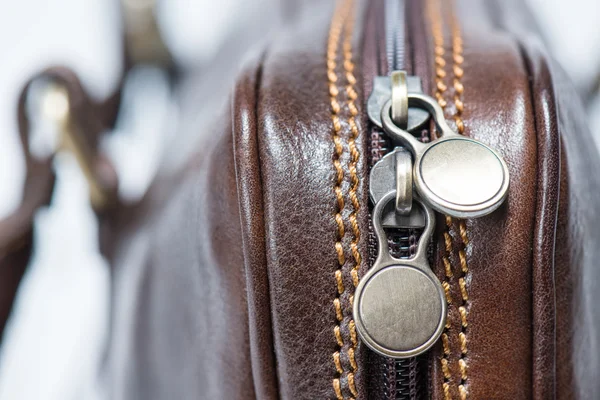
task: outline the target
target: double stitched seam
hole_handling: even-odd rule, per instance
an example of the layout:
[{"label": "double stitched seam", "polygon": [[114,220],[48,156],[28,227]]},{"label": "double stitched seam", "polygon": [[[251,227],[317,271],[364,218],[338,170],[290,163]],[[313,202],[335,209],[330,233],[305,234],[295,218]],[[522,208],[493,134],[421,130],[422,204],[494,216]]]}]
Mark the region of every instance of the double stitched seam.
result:
[{"label": "double stitched seam", "polygon": [[[468,375],[467,352],[468,303],[469,299],[466,277],[469,272],[465,250],[469,243],[466,225],[464,220],[458,220],[458,226],[462,245],[458,251],[460,267],[458,283],[461,299],[458,309],[461,326],[458,336],[460,347],[460,356],[458,362],[461,381],[457,387],[461,400],[466,400],[468,396],[467,385]],[[454,4],[450,4],[451,16],[453,75],[453,99],[455,110],[453,117],[458,133],[464,134],[465,128],[462,116],[464,105],[462,98],[464,87],[461,80],[464,74],[463,65],[463,42],[459,23],[454,11]],[[444,96],[448,88],[444,81],[446,77],[446,69],[444,35],[439,0],[436,0],[435,6],[428,2],[434,42],[436,98],[441,107],[445,110],[448,104]],[[443,285],[445,291],[448,305],[453,304],[450,292],[450,280],[453,276],[452,267],[450,257],[455,244],[457,244],[450,233],[454,224],[453,218],[446,216],[446,229],[444,233],[444,252],[442,257],[445,273]],[[442,336],[443,355],[441,361],[442,372],[444,377],[443,390],[445,399],[451,399],[450,385],[451,375],[448,363],[451,352],[449,337],[450,322],[449,318]]]},{"label": "double stitched seam", "polygon": [[[355,122],[355,117],[358,113],[354,101],[357,96],[354,87],[356,80],[353,74],[354,65],[352,59],[351,37],[353,26],[353,0],[342,0],[337,5],[331,23],[327,48],[327,73],[333,129],[334,154],[333,160],[336,176],[334,189],[337,205],[335,215],[335,219],[337,226],[337,236],[335,246],[337,255],[338,267],[334,274],[336,283],[337,291],[336,297],[333,302],[337,322],[334,328],[334,335],[338,348],[333,355],[333,359],[336,375],[332,382],[333,388],[337,399],[343,400],[344,396],[342,392],[342,379],[346,372],[343,365],[342,357],[345,346],[341,329],[344,319],[344,314],[341,303],[341,296],[345,294],[346,290],[343,279],[343,267],[346,261],[343,239],[345,235],[343,212],[345,205],[342,186],[345,174],[341,162],[344,150],[343,145],[341,115],[342,107],[337,99],[339,93],[337,67],[338,50],[342,31],[347,37],[343,44],[344,54],[343,65],[347,82],[345,89],[351,117],[347,120],[351,130],[349,145],[351,159],[349,168],[351,184],[349,197],[353,207],[349,218],[353,233],[351,249],[355,264],[351,272],[352,283],[355,287],[358,283],[358,268],[361,258],[358,248],[358,242],[360,235],[356,216],[360,206],[356,194],[358,183],[356,168],[360,156],[355,143],[358,133],[358,129]],[[358,395],[353,378],[358,369],[355,357],[355,352],[358,342],[354,322],[351,318],[348,323],[351,344],[345,356],[349,361],[351,370],[346,373],[346,380],[353,399]],[[352,299],[350,294],[350,304]]]},{"label": "double stitched seam", "polygon": [[[357,196],[357,192],[359,181],[357,171],[357,167],[360,157],[360,153],[357,148],[356,143],[359,133],[356,123],[356,118],[358,114],[355,102],[358,96],[355,89],[356,79],[354,75],[354,70],[355,66],[353,61],[352,42],[355,15],[354,10],[353,1],[350,0],[350,11],[345,28],[345,39],[343,43],[344,60],[343,65],[347,84],[346,88],[347,104],[350,115],[348,122],[351,131],[349,141],[350,163],[349,168],[351,184],[349,192],[350,201],[353,208],[349,218],[352,229],[353,236],[350,246],[354,261],[353,267],[351,271],[351,278],[355,290],[359,282],[358,271],[362,258],[357,246],[360,239],[360,230],[358,225],[357,216],[360,209],[360,203]],[[355,398],[358,394],[355,386],[354,375],[358,370],[358,366],[355,359],[355,353],[358,343],[354,320],[350,318],[349,325],[349,329],[351,341],[351,347],[348,352],[349,361],[353,372],[348,373],[348,382],[351,393]],[[354,296],[350,296],[351,304]]]},{"label": "double stitched seam", "polygon": [[[469,272],[465,250],[469,243],[466,224],[464,220],[459,220],[458,224],[462,245],[458,252],[461,269],[461,273],[458,281],[462,300],[462,304],[458,308],[461,321],[461,330],[459,334],[459,340],[461,348],[461,353],[458,364],[461,375],[461,381],[458,388],[461,400],[466,400],[468,396],[468,392],[466,387],[468,378],[468,366],[466,357],[468,352],[467,342],[468,312],[468,304],[469,298],[467,284],[465,280]],[[462,116],[464,109],[464,105],[462,98],[464,87],[461,81],[464,74],[463,66],[463,43],[462,36],[458,19],[455,13],[455,7],[451,7],[451,14],[453,71],[454,77],[453,82],[454,92],[453,96],[455,108],[454,118],[458,132],[464,135],[465,128]]]},{"label": "double stitched seam", "polygon": [[[442,18],[440,13],[439,4],[433,0],[427,1],[427,13],[430,20],[432,32],[434,48],[435,80],[435,96],[440,106],[445,109],[447,103],[444,97],[447,87],[444,81],[446,74],[445,65],[446,67],[443,28],[441,22]],[[446,325],[441,337],[443,354],[440,360],[443,377],[442,387],[445,400],[449,400],[452,398],[450,390],[451,373],[449,366],[449,358],[452,351],[449,338],[450,330],[450,319],[447,318]],[[445,293],[449,311],[452,303],[450,280],[453,276],[450,258],[452,250],[452,240],[448,230],[451,222],[447,216],[447,228],[444,234],[444,247],[442,257],[442,261],[444,265],[444,278],[441,284]]]}]

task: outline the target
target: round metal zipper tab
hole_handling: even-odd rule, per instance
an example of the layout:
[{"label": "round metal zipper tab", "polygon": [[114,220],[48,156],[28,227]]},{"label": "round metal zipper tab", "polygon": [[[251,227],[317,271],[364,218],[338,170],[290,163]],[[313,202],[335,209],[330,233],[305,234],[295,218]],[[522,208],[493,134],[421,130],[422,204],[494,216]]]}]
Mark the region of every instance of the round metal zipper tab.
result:
[{"label": "round metal zipper tab", "polygon": [[383,128],[394,142],[402,144],[414,155],[414,185],[422,200],[436,210],[453,217],[462,218],[480,217],[489,214],[501,206],[508,194],[509,176],[507,165],[498,153],[488,146],[474,139],[463,136],[453,132],[446,122],[442,110],[434,99],[423,94],[408,93],[409,105],[422,107],[431,113],[441,138],[428,143],[422,143],[409,133],[397,126],[392,120],[391,111],[392,104],[389,100],[383,107],[381,114]]},{"label": "round metal zipper tab", "polygon": [[374,351],[386,357],[399,358],[413,357],[426,351],[438,340],[444,328],[446,317],[446,303],[443,289],[439,281],[430,268],[427,261],[427,245],[433,231],[434,221],[433,211],[418,200],[414,200],[417,207],[412,207],[412,212],[420,212],[424,214],[425,228],[419,242],[416,255],[409,259],[395,259],[390,254],[382,222],[388,213],[395,213],[394,201],[396,196],[395,192],[390,192],[377,203],[373,215],[374,228],[378,240],[379,254],[371,270],[364,276],[356,290],[353,310],[357,332],[365,344]]}]

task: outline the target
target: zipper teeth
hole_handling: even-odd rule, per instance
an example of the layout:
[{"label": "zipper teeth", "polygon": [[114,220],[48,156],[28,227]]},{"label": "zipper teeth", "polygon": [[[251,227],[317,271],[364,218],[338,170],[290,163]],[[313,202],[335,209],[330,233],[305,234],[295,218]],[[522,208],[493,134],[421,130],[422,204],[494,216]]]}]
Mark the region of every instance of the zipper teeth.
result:
[{"label": "zipper teeth", "polygon": [[405,29],[406,17],[405,15],[406,5],[404,0],[398,0],[399,6],[397,17],[396,29],[395,34],[395,50],[396,48],[395,55],[394,70],[405,70]]},{"label": "zipper teeth", "polygon": [[388,71],[399,70],[405,69],[405,39],[406,7],[406,0],[385,0],[385,19],[386,51],[388,66]]},{"label": "zipper teeth", "polygon": [[402,0],[385,0],[385,36],[386,52],[388,68],[389,72],[393,71],[395,66],[395,38],[396,14],[398,13],[399,3]]},{"label": "zipper teeth", "polygon": [[[386,53],[388,65],[388,74],[395,70],[406,70],[406,24],[407,20],[406,9],[406,0],[385,0],[385,35]],[[422,374],[419,370],[419,361],[414,357],[409,359],[393,360],[393,374],[386,374],[385,378],[387,382],[386,387],[390,387],[393,379],[395,388],[392,393],[388,393],[389,398],[396,400],[417,400],[420,396],[420,379]],[[414,255],[419,234],[414,229],[408,230],[396,230],[388,234],[388,243],[390,247],[390,251],[396,258],[408,258]],[[383,146],[378,150],[381,156],[389,151],[389,146]]]}]

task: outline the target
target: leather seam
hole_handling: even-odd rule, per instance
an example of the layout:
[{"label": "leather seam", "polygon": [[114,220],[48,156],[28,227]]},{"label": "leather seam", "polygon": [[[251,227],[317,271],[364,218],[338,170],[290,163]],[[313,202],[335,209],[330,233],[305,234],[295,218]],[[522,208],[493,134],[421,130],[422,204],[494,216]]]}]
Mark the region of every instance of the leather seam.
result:
[{"label": "leather seam", "polygon": [[[361,234],[357,219],[357,216],[360,210],[360,202],[357,196],[357,190],[360,183],[357,172],[357,166],[360,159],[360,153],[356,145],[356,141],[359,135],[358,127],[356,123],[356,119],[358,112],[355,102],[358,96],[355,89],[356,79],[354,75],[354,70],[355,66],[353,60],[352,39],[355,21],[354,8],[354,1],[351,0],[349,6],[351,9],[345,28],[345,40],[343,44],[344,59],[343,66],[345,71],[347,86],[346,85],[347,105],[350,115],[348,119],[348,124],[350,128],[350,137],[348,143],[350,155],[350,162],[349,169],[351,185],[349,192],[350,201],[353,208],[348,218],[352,229],[353,236],[350,244],[351,252],[353,256],[354,262],[351,272],[351,278],[355,290],[359,282],[358,269],[361,264],[362,258],[358,246]],[[349,329],[351,344],[348,354],[352,372],[348,374],[348,382],[351,393],[357,398],[358,395],[355,385],[354,377],[358,370],[358,365],[355,359],[355,353],[358,346],[358,340],[354,320],[351,318],[349,322]],[[351,304],[354,296],[350,296],[350,302]]]},{"label": "leather seam", "polygon": [[[460,319],[460,331],[458,335],[460,346],[460,353],[458,361],[458,366],[460,373],[460,383],[456,386],[461,400],[466,400],[468,396],[468,365],[467,361],[468,347],[467,333],[469,305],[469,296],[466,278],[469,272],[465,250],[469,242],[466,224],[464,220],[457,220],[462,245],[458,252],[460,267],[458,282],[460,297],[458,308]],[[428,12],[431,24],[434,47],[435,81],[436,85],[435,97],[442,108],[446,111],[448,104],[445,98],[449,88],[443,80],[447,77],[446,66],[447,66],[443,24],[443,17],[441,11],[442,3],[438,0],[429,0],[428,5]],[[455,110],[452,116],[459,134],[464,134],[465,128],[462,116],[464,109],[462,98],[464,90],[462,79],[464,72],[462,65],[464,60],[463,55],[463,42],[459,22],[454,10],[455,2],[448,5],[450,9],[450,26],[452,38],[452,80],[454,92],[452,97]],[[446,296],[448,306],[452,305],[450,282],[454,275],[450,257],[458,242],[451,233],[456,220],[446,215],[445,219],[446,228],[443,234],[444,240],[444,252],[442,256],[442,261],[444,265],[444,279],[442,283]],[[440,361],[444,380],[442,384],[444,398],[448,400],[452,398],[450,383],[452,376],[449,364],[449,359],[452,354],[449,337],[450,329],[450,314],[448,318],[442,337],[442,348],[443,354]]]},{"label": "leather seam", "polygon": [[[254,88],[254,95],[255,99],[254,110],[254,115],[256,123],[255,136],[256,134],[256,150],[258,159],[260,160],[259,129],[259,116],[260,94],[263,81],[263,78],[265,62],[269,49],[267,45],[259,58],[258,65],[256,69],[256,78]],[[264,199],[264,183],[265,179],[260,161],[257,164],[260,189],[260,195],[263,199],[262,205],[263,219],[265,206]],[[276,367],[277,363],[277,357],[273,346],[273,351],[271,355],[273,364],[274,378],[272,382],[275,388],[275,392],[279,394],[279,388],[278,381],[279,369]],[[268,285],[267,290],[268,296],[266,296],[268,303],[268,308],[271,309],[271,283],[267,273],[266,285]],[[264,226],[265,240],[263,241],[265,258],[267,261],[267,246],[266,233],[267,231],[266,220],[263,221]],[[269,323],[271,330],[271,341],[274,347],[274,339],[275,335],[272,317],[273,316],[269,315]],[[254,372],[252,375],[254,380]]]},{"label": "leather seam", "polygon": [[[260,245],[256,244],[262,251],[266,263],[267,257],[266,230],[264,215],[265,206],[263,169],[260,160],[259,109],[260,91],[262,83],[264,65],[268,50],[266,47],[252,62],[252,70],[240,75],[245,78],[237,82],[231,101],[232,107],[232,122],[233,148],[234,154],[241,228],[245,231],[247,226],[246,222],[254,220],[262,225],[263,238]],[[263,310],[268,310],[266,327],[269,331],[270,351],[270,358],[268,362],[262,361],[257,363],[254,357],[253,349],[263,349],[261,345],[256,346],[256,338],[252,338],[252,326],[256,326],[256,319],[252,318],[251,307],[257,306],[255,300],[251,305],[251,300],[247,298],[246,303],[248,310],[248,338],[250,345],[250,354],[251,358],[249,363],[255,395],[258,397],[271,395],[264,388],[271,385],[276,396],[279,392],[278,379],[278,371],[273,339],[274,331],[271,311],[271,283],[268,275],[267,264],[263,264],[267,296],[262,299],[265,303]],[[248,138],[244,138],[236,124],[244,125],[236,117],[236,111],[241,109],[236,99],[239,95],[240,85],[245,84],[249,79],[251,83],[245,97],[255,102],[252,106],[246,104],[244,108],[255,122],[255,126]],[[250,199],[251,196],[241,183],[249,174],[249,168],[245,168],[244,157],[239,155],[240,150],[244,151],[245,155],[252,159],[251,153],[256,157],[257,163],[253,164],[256,168],[257,193],[256,198],[261,200],[259,202],[249,201],[245,202],[244,199]],[[242,235],[242,242],[244,258],[245,280],[245,287],[247,292],[257,290],[250,283],[252,274],[246,256],[252,246]],[[244,204],[253,204],[261,210],[258,214],[244,206]],[[253,137],[255,141],[255,147],[249,145]],[[269,379],[268,383],[263,379],[256,378],[257,376]],[[250,216],[245,220],[243,213]],[[265,373],[270,370],[270,374]]]},{"label": "leather seam", "polygon": [[[533,333],[532,337],[533,359],[532,366],[533,370],[532,391],[534,398],[541,398],[547,395],[547,389],[555,398],[557,394],[556,337],[556,288],[554,278],[556,259],[555,251],[560,204],[561,169],[562,161],[560,139],[556,140],[554,144],[558,153],[554,161],[558,165],[556,179],[553,184],[547,181],[546,196],[544,196],[544,184],[541,175],[544,171],[542,158],[545,153],[548,158],[548,148],[544,153],[539,145],[545,141],[539,138],[544,131],[543,124],[535,111],[540,101],[535,94],[535,79],[536,75],[532,56],[525,42],[514,39],[518,43],[522,61],[529,77],[529,88],[531,104],[534,111],[533,116],[536,133],[537,167],[536,180],[537,184],[536,193],[536,209],[545,208],[549,210],[548,206],[544,207],[540,204],[553,204],[548,199],[548,193],[555,193],[556,201],[552,219],[552,255],[551,259],[552,281],[552,295],[553,299],[551,310],[552,325],[551,338],[552,348],[550,352],[545,352],[543,357],[536,355],[536,340],[542,340],[537,337],[538,317],[536,318],[535,296],[536,290],[535,279],[536,250],[534,246],[532,261],[533,265],[532,283],[533,293],[532,301],[533,307]],[[544,231],[544,224],[540,222],[542,212],[536,211],[535,220],[533,227],[534,239]],[[548,361],[549,356],[552,364],[551,378],[539,373],[540,365]],[[547,386],[545,390],[541,388],[536,388],[536,374],[542,377]],[[553,84],[551,81],[549,85],[554,94]],[[558,131],[558,119],[554,123]],[[556,103],[554,103],[555,112],[558,113]],[[552,95],[553,102],[557,101]],[[538,258],[537,263],[541,263]],[[548,314],[543,317],[548,318]],[[549,189],[551,185],[553,190]]]},{"label": "leather seam", "polygon": [[336,174],[334,189],[336,200],[335,220],[337,227],[335,247],[338,265],[334,274],[336,280],[337,292],[333,302],[336,320],[333,330],[338,349],[333,354],[333,358],[336,374],[332,382],[335,395],[338,400],[343,400],[341,380],[344,374],[344,369],[342,365],[340,352],[344,351],[344,343],[340,328],[343,318],[340,297],[345,291],[342,275],[342,269],[345,262],[345,254],[342,242],[345,235],[344,221],[341,215],[345,205],[342,189],[344,173],[340,160],[343,154],[342,138],[340,134],[342,129],[340,118],[341,107],[337,99],[339,92],[337,87],[338,75],[336,71],[339,43],[345,18],[343,13],[345,2],[337,4],[331,20],[328,38],[326,60],[328,85],[330,100],[330,108],[333,130],[333,138],[334,148],[333,163]]},{"label": "leather seam", "polygon": [[[430,20],[434,50],[435,96],[440,106],[445,109],[447,103],[444,97],[447,87],[443,81],[446,76],[445,65],[446,67],[443,29],[442,26],[442,18],[440,14],[439,5],[436,0],[428,0],[426,6],[427,13]],[[449,400],[452,398],[450,390],[451,373],[449,366],[449,359],[452,353],[449,337],[450,329],[450,320],[448,315],[445,327],[441,337],[442,341],[442,356],[440,360],[442,374],[443,376],[442,389],[445,400]],[[442,259],[444,266],[444,277],[441,283],[445,293],[449,311],[452,303],[450,280],[453,276],[450,260],[450,256],[452,248],[451,238],[448,231],[448,224],[444,234],[445,244]]]},{"label": "leather seam", "polygon": [[[467,283],[465,279],[469,273],[465,249],[469,242],[465,220],[458,220],[459,232],[462,242],[462,248],[458,250],[461,269],[461,275],[458,280],[462,299],[462,303],[458,308],[461,320],[461,330],[458,336],[461,348],[461,352],[458,364],[461,375],[461,382],[458,387],[459,394],[462,400],[467,399],[468,395],[467,387],[468,381],[468,367],[467,360],[468,348],[467,331],[468,323],[469,299]],[[464,60],[463,53],[463,42],[460,24],[455,12],[456,3],[450,4],[451,14],[452,50],[454,80],[453,78],[455,112],[453,116],[459,134],[464,134],[465,127],[462,115],[464,108],[462,97],[464,90],[462,79],[464,72],[462,65]]]},{"label": "leather seam", "polygon": [[[360,183],[357,172],[357,165],[361,158],[356,143],[359,133],[356,119],[358,112],[355,102],[358,96],[355,88],[356,80],[354,73],[352,42],[355,15],[354,10],[354,0],[343,0],[338,3],[332,19],[327,49],[327,70],[333,127],[333,139],[335,151],[333,162],[336,170],[336,180],[334,190],[337,201],[337,208],[335,218],[337,225],[337,240],[335,245],[338,258],[338,268],[335,273],[337,291],[334,306],[337,322],[334,333],[339,349],[333,355],[334,364],[338,375],[332,382],[337,399],[344,399],[343,389],[347,386],[350,393],[350,399],[355,399],[358,395],[354,376],[358,371],[355,353],[358,346],[358,339],[352,314],[348,307],[342,307],[341,298],[346,304],[346,295],[351,308],[353,300],[353,293],[358,283],[358,271],[362,258],[357,245],[361,237],[357,217],[361,205],[356,193]],[[347,233],[344,227],[347,222],[351,228],[350,252],[353,263],[350,273],[352,288],[349,292],[344,286],[343,271],[347,260],[345,254],[348,249],[344,248],[343,239]],[[346,172],[340,161],[344,153],[345,134],[342,137],[342,110],[347,108],[349,115],[345,121],[350,130],[347,143],[350,160]],[[341,103],[336,99],[340,93],[338,82],[340,76],[336,71],[340,44],[342,48],[342,60],[345,96]],[[346,206],[342,186],[346,173],[349,175],[350,181],[348,196],[351,207],[349,215],[344,219],[342,212]],[[342,335],[342,327],[346,336],[346,344]],[[345,361],[350,365],[344,366]]]}]

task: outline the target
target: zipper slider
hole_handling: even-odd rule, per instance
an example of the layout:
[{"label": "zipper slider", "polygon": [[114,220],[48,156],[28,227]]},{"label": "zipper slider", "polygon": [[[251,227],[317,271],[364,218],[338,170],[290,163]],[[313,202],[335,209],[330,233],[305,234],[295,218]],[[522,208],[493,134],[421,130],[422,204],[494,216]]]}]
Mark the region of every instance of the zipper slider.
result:
[{"label": "zipper slider", "polygon": [[509,173],[505,162],[495,150],[476,140],[453,132],[446,122],[442,109],[434,99],[421,93],[408,93],[408,104],[427,110],[431,115],[438,131],[440,138],[429,143],[421,143],[411,134],[394,123],[392,117],[393,99],[388,100],[381,110],[381,119],[383,128],[393,142],[404,145],[412,154],[414,158],[413,178],[416,189],[425,203],[440,212],[458,218],[480,217],[489,214],[498,208],[506,198],[509,185]]},{"label": "zipper slider", "polygon": [[[444,328],[446,317],[446,302],[443,288],[429,266],[427,256],[427,247],[434,229],[435,218],[432,209],[417,198],[413,198],[413,171],[412,156],[408,150],[399,147],[381,159],[371,171],[370,195],[375,205],[373,213],[373,224],[378,243],[378,256],[373,266],[363,278],[356,289],[353,310],[357,332],[365,344],[374,351],[384,356],[395,358],[410,358],[427,351],[439,338]],[[423,228],[414,257],[407,259],[396,259],[390,253],[385,228]],[[401,103],[397,115],[406,122],[407,103]],[[395,187],[390,187],[390,181],[395,182]]]},{"label": "zipper slider", "polygon": [[[477,140],[455,133],[446,122],[442,109],[434,99],[422,93],[417,86],[418,78],[403,75],[403,72],[394,71],[390,77],[376,77],[373,91],[369,99],[368,111],[372,122],[381,127],[394,144],[403,146],[411,153],[414,160],[413,179],[415,187],[423,202],[438,211],[456,218],[470,218],[484,216],[496,210],[506,198],[509,185],[509,173],[505,162],[495,150]],[[411,133],[426,123],[431,116],[436,126],[439,138],[429,143],[419,142]],[[376,163],[371,174],[371,183],[383,180],[381,171],[388,171],[389,167],[378,168]],[[393,190],[396,180],[387,176],[389,190]],[[383,86],[383,81],[379,78],[383,78],[388,81],[387,91]],[[375,106],[379,107],[379,118],[376,117]]]},{"label": "zipper slider", "polygon": [[[381,117],[381,111],[386,102],[392,97],[392,86],[390,76],[376,76],[373,81],[373,89],[367,101],[367,113],[370,120],[379,128],[383,128]],[[407,118],[407,124],[404,129],[410,132],[415,132],[424,127],[429,120],[429,113],[421,108],[411,107],[410,106]],[[405,75],[406,89],[406,96],[409,93],[422,93],[422,85],[419,77],[409,75]]]},{"label": "zipper slider", "polygon": [[424,230],[418,243],[416,255],[409,259],[396,259],[390,254],[384,229],[385,224],[390,218],[395,220],[394,226],[406,226],[402,221],[398,221],[398,215],[392,205],[396,196],[395,192],[389,192],[380,199],[375,206],[373,213],[374,230],[378,241],[378,256],[373,266],[361,280],[356,290],[353,311],[357,332],[365,344],[374,351],[384,356],[395,358],[409,358],[425,352],[438,340],[445,326],[447,305],[444,291],[439,281],[430,268],[427,258],[427,247],[434,229],[435,216],[432,210],[417,199],[413,200],[420,210],[414,209],[411,214],[419,214],[424,224]]}]

